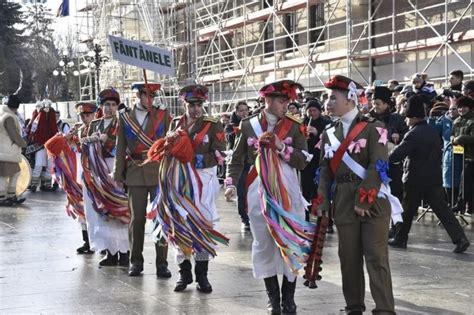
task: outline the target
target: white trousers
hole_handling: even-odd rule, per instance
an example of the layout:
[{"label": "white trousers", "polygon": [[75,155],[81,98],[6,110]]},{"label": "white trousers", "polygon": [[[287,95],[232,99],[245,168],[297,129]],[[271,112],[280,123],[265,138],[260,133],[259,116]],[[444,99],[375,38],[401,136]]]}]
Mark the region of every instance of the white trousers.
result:
[{"label": "white trousers", "polygon": [[[250,225],[253,238],[252,251],[252,258],[253,274],[255,278],[261,279],[271,277],[277,275],[285,275],[291,283],[296,279],[296,275],[289,268],[284,261],[280,251],[269,231],[268,226],[261,209],[259,191],[260,180],[258,177],[250,184],[247,194],[247,200],[249,213]],[[281,172],[283,181],[282,185],[287,189],[290,200],[291,208],[291,212],[304,220],[305,210],[308,204],[302,195],[296,171],[286,163],[282,161],[281,166]]]},{"label": "white trousers", "polygon": [[[87,192],[87,191],[84,181],[83,184],[84,206],[89,240],[91,248],[96,251],[109,250],[113,254],[119,252],[126,253],[129,249],[128,226],[129,225],[119,222],[119,220],[111,219],[106,220],[98,213],[94,210],[93,202]],[[105,158],[109,169],[108,173],[110,173],[113,167],[114,158]]]}]

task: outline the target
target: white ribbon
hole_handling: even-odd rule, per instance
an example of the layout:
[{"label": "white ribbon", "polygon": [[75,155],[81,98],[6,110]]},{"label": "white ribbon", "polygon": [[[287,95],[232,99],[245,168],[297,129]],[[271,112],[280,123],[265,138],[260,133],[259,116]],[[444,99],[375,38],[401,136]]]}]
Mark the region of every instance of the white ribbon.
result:
[{"label": "white ribbon", "polygon": [[353,100],[356,105],[358,105],[358,97],[359,93],[355,83],[352,81],[351,81],[348,86],[348,99]]},{"label": "white ribbon", "polygon": [[325,143],[324,149],[325,153],[324,158],[327,159],[332,159],[334,155],[334,153],[333,149],[330,144]]}]

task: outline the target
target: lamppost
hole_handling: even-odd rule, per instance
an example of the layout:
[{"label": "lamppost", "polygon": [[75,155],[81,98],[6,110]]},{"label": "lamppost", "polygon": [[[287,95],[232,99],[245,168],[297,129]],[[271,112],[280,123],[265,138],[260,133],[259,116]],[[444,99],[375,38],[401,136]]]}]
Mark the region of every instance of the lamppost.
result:
[{"label": "lamppost", "polygon": [[96,40],[94,40],[91,49],[84,58],[86,60],[81,64],[85,67],[90,67],[91,69],[95,69],[95,79],[96,97],[100,91],[100,75],[101,67],[105,62],[109,61],[109,57],[105,56],[101,54],[103,50],[102,46],[100,46]]},{"label": "lamppost", "polygon": [[58,76],[60,75],[65,78],[67,90],[66,101],[69,101],[69,75],[72,71],[73,76],[78,76],[80,71],[74,70],[74,62],[69,56],[67,51],[65,50],[62,54],[61,58],[58,64],[60,68],[56,69],[53,71],[53,75],[57,77]]},{"label": "lamppost", "polygon": [[53,71],[53,75],[57,77],[60,76],[64,77],[66,82],[66,91],[67,113],[67,118],[70,118],[69,105],[68,101],[70,100],[69,97],[69,75],[72,71],[73,76],[79,76],[79,73],[80,74],[78,70],[74,70],[74,61],[70,58],[67,50],[62,51],[62,55],[58,64],[60,68],[56,69]]}]

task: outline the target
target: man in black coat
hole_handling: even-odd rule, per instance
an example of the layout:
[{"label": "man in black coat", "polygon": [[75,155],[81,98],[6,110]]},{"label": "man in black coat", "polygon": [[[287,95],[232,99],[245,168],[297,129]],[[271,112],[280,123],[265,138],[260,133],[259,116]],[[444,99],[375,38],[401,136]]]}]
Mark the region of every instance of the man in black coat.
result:
[{"label": "man in black coat", "polygon": [[[304,124],[307,129],[308,139],[307,137],[308,152],[314,156],[301,173],[301,177],[302,193],[305,199],[309,202],[317,195],[317,190],[318,188],[315,181],[316,171],[319,167],[320,161],[320,150],[317,146],[321,135],[325,128],[331,121],[322,116],[322,110],[320,102],[316,99],[312,99],[307,102],[305,106],[305,113]],[[309,219],[309,214],[307,211],[307,219]]]},{"label": "man in black coat", "polygon": [[404,208],[402,226],[395,236],[389,240],[389,245],[400,248],[406,248],[409,233],[415,213],[420,205],[422,199],[428,203],[445,228],[456,247],[453,252],[458,253],[464,252],[470,245],[462,228],[447,204],[442,186],[441,164],[442,148],[441,140],[435,129],[426,123],[425,119],[424,98],[415,94],[409,99],[406,111],[407,123],[410,129],[406,134],[400,145],[396,146],[389,157],[391,164],[405,160],[403,177],[404,189],[404,196],[403,200]]}]

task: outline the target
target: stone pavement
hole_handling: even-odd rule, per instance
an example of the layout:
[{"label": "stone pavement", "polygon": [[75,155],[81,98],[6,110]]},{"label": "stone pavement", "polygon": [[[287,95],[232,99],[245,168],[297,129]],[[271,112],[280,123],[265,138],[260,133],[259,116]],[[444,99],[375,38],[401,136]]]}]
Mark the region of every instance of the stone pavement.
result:
[{"label": "stone pavement", "polygon": [[[177,278],[177,270],[171,249],[169,262],[174,277],[166,281],[155,278],[154,251],[150,234],[146,235],[145,255],[145,270],[142,277],[131,278],[126,275],[126,268],[98,268],[99,253],[87,256],[76,255],[75,249],[82,244],[80,228],[72,219],[66,216],[64,208],[65,195],[61,193],[39,193],[27,195],[28,199],[23,206],[15,208],[0,208],[0,314],[216,314],[265,314],[266,297],[263,281],[252,278],[250,255],[252,238],[248,232],[241,232],[235,205],[219,200],[218,205],[221,215],[220,230],[231,238],[230,246],[221,250],[218,257],[210,263],[210,280],[215,290],[211,295],[197,293],[194,283],[183,293],[172,292]],[[472,305],[474,282],[474,245],[462,255],[450,253],[453,248],[444,229],[436,225],[437,220],[429,215],[422,222],[414,224],[408,250],[390,250],[394,292],[398,314],[474,314]],[[300,278],[297,286],[296,301],[298,305],[298,314],[341,314],[340,309],[345,306],[341,290],[341,280],[337,255],[337,235],[329,235],[324,252],[323,277],[318,289],[310,290],[303,286]],[[373,302],[367,285],[367,310],[373,309]],[[469,239],[474,240],[474,231],[471,225],[465,228]]]}]

